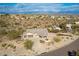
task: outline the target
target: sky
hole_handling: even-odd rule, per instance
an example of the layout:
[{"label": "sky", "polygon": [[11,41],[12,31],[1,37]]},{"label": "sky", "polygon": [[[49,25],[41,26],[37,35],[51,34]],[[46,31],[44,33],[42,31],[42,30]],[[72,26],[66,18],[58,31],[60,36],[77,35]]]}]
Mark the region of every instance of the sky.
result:
[{"label": "sky", "polygon": [[0,3],[0,13],[6,14],[4,13],[15,14],[55,14],[56,12],[56,14],[60,13],[71,14],[79,14],[79,3]]}]

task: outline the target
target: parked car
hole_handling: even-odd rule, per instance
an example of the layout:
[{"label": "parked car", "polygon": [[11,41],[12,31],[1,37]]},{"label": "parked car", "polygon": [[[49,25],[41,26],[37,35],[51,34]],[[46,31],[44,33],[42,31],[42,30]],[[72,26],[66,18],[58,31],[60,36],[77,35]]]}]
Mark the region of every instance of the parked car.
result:
[{"label": "parked car", "polygon": [[76,56],[76,51],[74,50],[70,51],[68,51],[68,56]]}]

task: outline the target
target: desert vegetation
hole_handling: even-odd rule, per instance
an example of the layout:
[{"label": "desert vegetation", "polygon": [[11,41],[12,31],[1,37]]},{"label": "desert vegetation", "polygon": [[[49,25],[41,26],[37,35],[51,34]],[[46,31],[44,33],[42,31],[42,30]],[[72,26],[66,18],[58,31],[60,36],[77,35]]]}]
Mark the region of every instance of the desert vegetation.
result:
[{"label": "desert vegetation", "polygon": [[[40,46],[34,47],[38,49],[39,47],[42,48],[46,48],[44,47],[43,46],[43,45],[46,46],[47,49],[47,45],[52,47],[54,43],[60,44],[58,43],[61,42],[63,41],[61,40],[63,39],[64,40],[64,37],[65,36],[67,36],[66,40],[67,39],[71,39],[69,38],[73,36],[70,35],[68,33],[75,34],[78,35],[79,35],[79,25],[75,24],[75,22],[79,22],[79,15],[54,15],[38,14],[35,15],[33,14],[28,15],[30,14],[0,14],[0,41],[1,49],[3,49],[4,47],[3,53],[5,49],[9,50],[6,48],[10,47],[8,48],[12,48],[12,50],[17,50],[14,52],[18,51],[18,53],[22,54],[22,52],[20,52],[20,50],[22,51],[21,49],[23,48],[23,54],[25,52],[27,54],[28,52],[26,51],[31,51],[34,44],[35,43],[37,42],[32,42],[34,41],[29,39],[23,40],[25,39],[21,40],[17,40],[19,39],[23,39],[22,38],[21,34],[22,36],[23,34],[27,29],[38,28],[46,28],[48,31],[48,36],[46,40],[41,40],[40,38],[39,42],[41,43]],[[72,32],[67,32],[66,26],[67,24],[71,24]],[[9,54],[4,53],[4,57],[5,56]],[[61,33],[65,33],[68,35],[63,34],[59,34]],[[55,25],[57,28],[54,28]],[[58,29],[61,28],[61,30]],[[63,38],[62,39],[61,39],[62,36]],[[56,35],[55,37],[53,36]],[[62,42],[66,42],[64,41]],[[11,43],[12,41],[12,45]],[[16,44],[18,45],[15,45]],[[25,50],[24,49],[25,47]],[[78,54],[79,56],[79,53]]]},{"label": "desert vegetation", "polygon": [[77,56],[79,56],[79,50],[77,50],[76,55]]},{"label": "desert vegetation", "polygon": [[24,47],[27,49],[30,49],[31,50],[34,43],[32,43],[34,42],[30,40],[26,40],[24,43]]},{"label": "desert vegetation", "polygon": [[61,40],[61,38],[57,36],[58,37],[54,37],[54,41],[56,42],[60,42]]},{"label": "desert vegetation", "polygon": [[8,31],[7,36],[11,39],[17,39],[15,38],[21,37],[19,36],[23,33],[19,30],[17,31],[15,30],[10,30],[12,31]]},{"label": "desert vegetation", "polygon": [[2,47],[6,48],[7,49],[9,47],[15,49],[16,49],[16,46],[14,44],[6,43],[2,43]]},{"label": "desert vegetation", "polygon": [[[23,15],[19,14],[14,15],[16,14],[0,14],[0,36],[7,36],[11,39],[15,39],[19,37],[20,37],[20,36],[23,32],[24,31],[29,28],[47,28],[48,30],[48,32],[52,32],[56,33],[60,31],[58,30],[54,29],[53,26],[55,25],[61,28],[62,30],[61,29],[62,32],[66,32],[67,31],[66,28],[66,24],[68,23],[72,24],[72,31],[73,29],[72,33],[75,34],[79,35],[79,26],[74,23],[79,21],[78,16],[78,15],[73,16],[75,15],[44,15],[40,14],[42,15],[36,14],[38,15],[32,15],[34,14],[31,15],[27,14],[29,15],[21,14]],[[53,17],[55,18],[52,18]]]}]

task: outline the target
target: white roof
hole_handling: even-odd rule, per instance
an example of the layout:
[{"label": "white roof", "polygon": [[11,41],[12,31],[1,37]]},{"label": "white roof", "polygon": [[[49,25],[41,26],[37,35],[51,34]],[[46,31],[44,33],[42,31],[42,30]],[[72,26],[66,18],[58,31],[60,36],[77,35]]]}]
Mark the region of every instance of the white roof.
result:
[{"label": "white roof", "polygon": [[75,22],[75,24],[79,24],[79,22]]},{"label": "white roof", "polygon": [[60,27],[56,27],[56,29],[61,30],[61,28]]},{"label": "white roof", "polygon": [[66,24],[66,27],[71,27],[73,25],[71,24]]},{"label": "white roof", "polygon": [[61,28],[57,26],[52,26],[55,28],[53,29],[61,30]]}]

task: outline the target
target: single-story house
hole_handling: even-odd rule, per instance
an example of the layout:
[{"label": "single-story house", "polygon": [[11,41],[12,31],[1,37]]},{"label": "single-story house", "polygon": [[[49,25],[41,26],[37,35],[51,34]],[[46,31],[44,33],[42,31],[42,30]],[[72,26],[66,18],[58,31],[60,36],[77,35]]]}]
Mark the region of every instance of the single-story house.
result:
[{"label": "single-story house", "polygon": [[71,28],[72,24],[66,24],[66,28],[67,27]]},{"label": "single-story house", "polygon": [[74,23],[78,25],[79,25],[79,21],[77,22]]},{"label": "single-story house", "polygon": [[72,25],[73,24],[66,24],[66,28],[67,32],[72,32],[72,27],[71,29]]},{"label": "single-story house", "polygon": [[23,33],[22,38],[22,39],[27,40],[25,39],[37,38],[37,37],[40,38],[47,38],[48,34],[48,30],[45,28],[46,29],[39,28],[36,28],[32,29],[28,29]]},{"label": "single-story house", "polygon": [[58,31],[63,30],[58,26],[56,26],[54,25],[52,26],[54,30],[60,30]]},{"label": "single-story house", "polygon": [[55,16],[51,16],[51,18],[55,19]]}]

